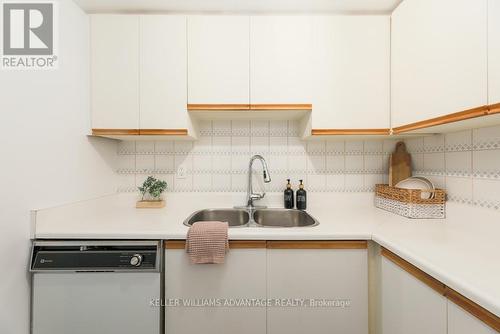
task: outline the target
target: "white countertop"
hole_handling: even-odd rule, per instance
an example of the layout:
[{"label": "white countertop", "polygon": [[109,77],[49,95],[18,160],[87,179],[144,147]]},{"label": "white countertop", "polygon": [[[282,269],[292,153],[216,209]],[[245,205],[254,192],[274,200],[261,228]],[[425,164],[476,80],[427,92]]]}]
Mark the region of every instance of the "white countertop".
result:
[{"label": "white countertop", "polygon": [[[229,239],[276,240],[373,240],[421,269],[483,307],[500,317],[500,212],[452,203],[448,203],[446,220],[411,220],[379,210],[373,206],[373,194],[354,194],[308,193],[308,212],[320,222],[320,226],[299,228],[230,228]],[[188,229],[182,223],[192,212],[205,208],[227,208],[244,203],[244,194],[184,193],[175,193],[166,195],[167,206],[162,209],[135,209],[137,196],[128,194],[115,195],[53,208],[36,210],[34,214],[34,237],[46,239],[184,239]],[[283,194],[268,194],[265,200],[260,203],[272,207],[280,207]]]}]

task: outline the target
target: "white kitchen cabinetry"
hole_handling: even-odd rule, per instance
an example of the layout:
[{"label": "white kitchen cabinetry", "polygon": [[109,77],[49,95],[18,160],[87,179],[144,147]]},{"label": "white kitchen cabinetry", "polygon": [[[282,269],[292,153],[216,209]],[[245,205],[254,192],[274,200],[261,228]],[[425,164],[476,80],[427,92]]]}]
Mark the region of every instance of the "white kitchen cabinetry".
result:
[{"label": "white kitchen cabinetry", "polygon": [[392,14],[392,53],[391,57],[392,69],[392,126],[396,127],[461,111],[482,106],[487,104],[487,0],[404,0]]},{"label": "white kitchen cabinetry", "polygon": [[314,17],[314,45],[313,49],[314,83],[312,125],[312,129],[357,129],[390,128],[390,16],[362,16],[335,15]]},{"label": "white kitchen cabinetry", "polygon": [[[226,258],[226,264],[191,265],[184,249],[165,249],[165,296],[166,300],[179,298],[181,303],[205,298],[218,300],[251,298],[266,299],[266,248],[255,248],[253,249],[231,249]],[[266,307],[197,307],[167,306],[165,324],[167,334],[190,334],[197,333],[218,334],[223,333],[266,334]]]},{"label": "white kitchen cabinetry", "polygon": [[423,333],[430,334],[447,334],[447,299],[427,285],[403,269],[386,258],[382,256],[382,285],[382,332],[385,334],[419,334]]},{"label": "white kitchen cabinetry", "polygon": [[325,334],[330,333],[359,334],[368,333],[368,278],[367,249],[268,249],[267,267],[268,277],[268,298],[275,299],[294,299],[339,300],[344,299],[350,301],[350,305],[344,308],[340,307],[272,307],[268,309],[267,318],[268,325],[267,334],[301,334],[306,333]]},{"label": "white kitchen cabinetry", "polygon": [[452,302],[448,300],[448,334],[493,334],[497,333],[496,331],[479,320],[472,315],[461,308]]},{"label": "white kitchen cabinetry", "polygon": [[230,16],[206,16],[188,16],[188,99],[190,104],[249,104],[249,68],[250,64],[249,55],[249,16]]},{"label": "white kitchen cabinetry", "polygon": [[251,16],[250,21],[250,100],[251,104],[298,104],[311,103],[312,97],[312,16],[270,16]]},{"label": "white kitchen cabinetry", "polygon": [[495,104],[500,103],[500,0],[489,0],[488,5],[488,67],[489,91],[488,100],[489,104]]},{"label": "white kitchen cabinetry", "polygon": [[174,15],[142,15],[140,19],[140,84],[140,129],[186,129],[190,127],[189,117],[186,108],[187,98],[186,93],[187,80],[186,76],[187,66],[186,17]]},{"label": "white kitchen cabinetry", "polygon": [[92,128],[105,129],[137,129],[139,125],[139,17],[132,15],[91,15],[90,29],[91,33],[91,88]]}]

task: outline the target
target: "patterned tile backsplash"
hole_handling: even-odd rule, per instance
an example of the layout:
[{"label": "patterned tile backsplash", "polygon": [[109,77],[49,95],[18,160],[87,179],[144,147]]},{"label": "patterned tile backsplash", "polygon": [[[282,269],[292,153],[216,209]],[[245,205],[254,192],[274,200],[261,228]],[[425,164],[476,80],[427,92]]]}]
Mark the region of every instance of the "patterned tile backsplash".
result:
[{"label": "patterned tile backsplash", "polygon": [[[119,142],[118,151],[118,162],[117,173],[119,177],[118,192],[134,192],[149,174],[168,181],[168,192],[245,192],[248,161],[253,154],[261,154],[267,159],[272,179],[272,183],[255,185],[270,191],[284,191],[287,178],[291,178],[295,189],[299,179],[303,179],[307,190],[319,192],[370,192],[376,183],[387,183],[388,158],[398,140],[394,139],[378,140],[327,140],[303,141],[299,136],[298,122],[293,121],[203,121],[200,125],[200,138],[196,141]],[[414,174],[427,177],[438,186],[447,190],[448,200],[491,208],[500,209],[500,127],[490,127],[440,135],[413,137],[405,140],[412,159]],[[186,175],[182,179],[177,173],[180,167]],[[256,183],[261,182],[259,177],[254,179]]]},{"label": "patterned tile backsplash", "polygon": [[496,126],[445,134],[414,138],[405,140],[408,149],[412,156],[414,175],[426,176],[439,187],[446,189],[448,194],[448,200],[468,204],[500,210],[500,127]]},{"label": "patterned tile backsplash", "polygon": [[[133,192],[140,183],[150,174],[167,181],[169,191],[182,192],[241,192],[246,191],[247,170],[250,157],[255,154],[262,154],[268,163],[272,180],[270,184],[257,184],[262,178],[255,178],[256,187],[264,187],[268,191],[284,191],[287,178],[291,178],[295,189],[298,184],[298,180],[303,178],[307,191],[362,192],[372,191],[376,183],[387,182],[388,156],[394,149],[397,140],[343,141],[303,141],[299,136],[298,122],[292,121],[203,121],[200,125],[200,138],[196,141],[120,142],[118,149],[118,160],[119,192]],[[185,177],[181,179],[177,173],[180,167],[185,171]],[[256,162],[255,169],[261,167]]]}]

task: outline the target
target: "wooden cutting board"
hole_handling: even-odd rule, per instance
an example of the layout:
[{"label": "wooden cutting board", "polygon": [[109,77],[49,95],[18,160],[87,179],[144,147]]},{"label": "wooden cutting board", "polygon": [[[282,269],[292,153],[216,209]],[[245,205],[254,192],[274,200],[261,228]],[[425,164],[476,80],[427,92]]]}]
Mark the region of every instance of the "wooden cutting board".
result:
[{"label": "wooden cutting board", "polygon": [[389,185],[394,186],[400,181],[412,176],[411,161],[411,156],[407,151],[406,146],[404,142],[398,142],[395,149],[394,153],[390,156],[389,171]]}]

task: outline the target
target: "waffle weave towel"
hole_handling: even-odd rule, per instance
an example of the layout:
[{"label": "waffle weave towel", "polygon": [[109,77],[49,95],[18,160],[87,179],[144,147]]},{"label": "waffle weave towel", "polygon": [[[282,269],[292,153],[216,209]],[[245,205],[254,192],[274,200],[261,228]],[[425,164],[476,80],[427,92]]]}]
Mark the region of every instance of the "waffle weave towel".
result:
[{"label": "waffle weave towel", "polygon": [[192,264],[219,264],[224,263],[226,254],[229,248],[228,237],[228,222],[210,221],[205,221],[203,222],[196,222],[188,230],[186,242],[186,250]]}]

